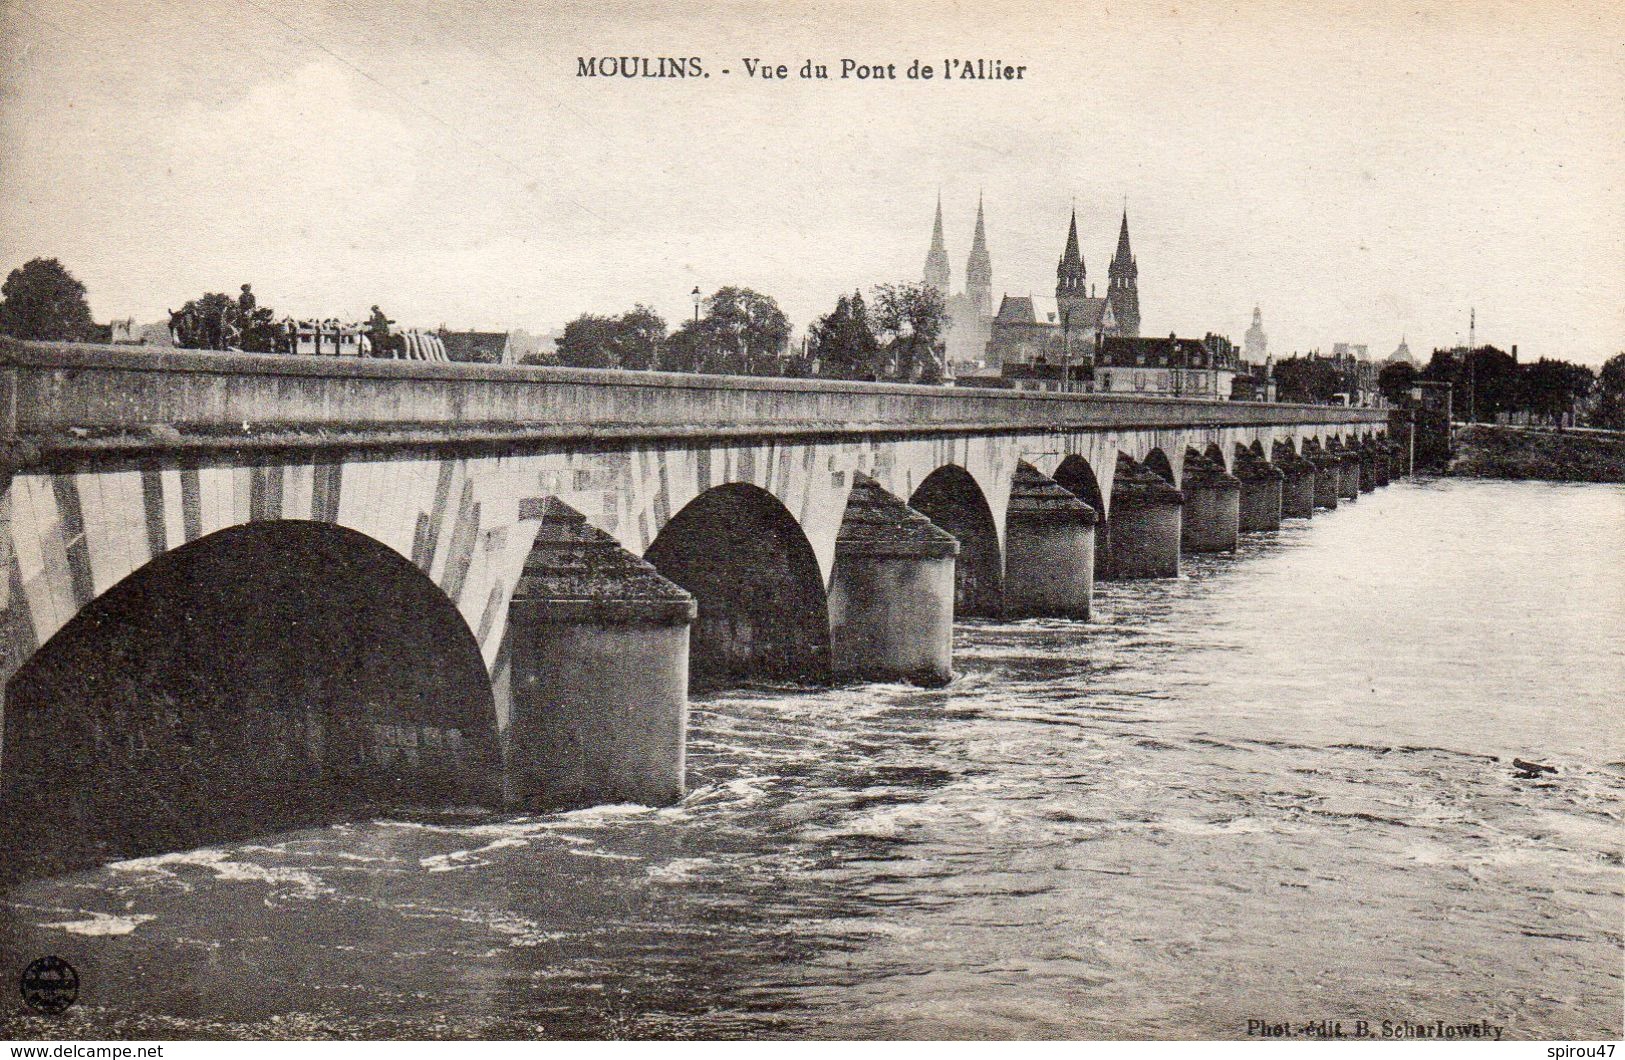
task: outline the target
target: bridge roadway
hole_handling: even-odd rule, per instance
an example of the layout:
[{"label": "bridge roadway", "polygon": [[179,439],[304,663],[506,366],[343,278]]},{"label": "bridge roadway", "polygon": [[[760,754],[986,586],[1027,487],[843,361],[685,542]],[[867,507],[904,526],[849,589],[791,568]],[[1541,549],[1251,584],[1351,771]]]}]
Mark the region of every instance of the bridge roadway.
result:
[{"label": "bridge roadway", "polygon": [[[381,801],[485,801],[557,806],[624,800],[664,803],[682,796],[687,687],[758,680],[948,679],[954,615],[1088,615],[1094,577],[1177,576],[1181,551],[1234,549],[1237,535],[1353,499],[1406,468],[1384,410],[818,381],[302,358],[0,341],[0,823],[24,856],[62,865],[335,817]],[[55,804],[51,834],[23,822]]]}]

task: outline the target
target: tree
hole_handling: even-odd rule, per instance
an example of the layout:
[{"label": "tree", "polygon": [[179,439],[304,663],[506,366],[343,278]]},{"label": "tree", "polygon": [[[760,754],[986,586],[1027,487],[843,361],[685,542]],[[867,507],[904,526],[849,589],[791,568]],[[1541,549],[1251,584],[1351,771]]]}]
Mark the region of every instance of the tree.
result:
[{"label": "tree", "polygon": [[609,368],[617,366],[617,320],[612,317],[594,314],[583,314],[568,323],[556,343],[558,363],[567,367],[588,368]]},{"label": "tree", "polygon": [[192,349],[225,350],[236,344],[241,332],[237,322],[237,304],[230,296],[217,292],[210,292],[197,299],[189,300],[180,311],[171,313],[170,325],[177,347]]},{"label": "tree", "polygon": [[697,320],[686,320],[666,342],[658,362],[664,370],[721,374],[776,375],[790,332],[790,323],[773,298],[743,287],[722,287],[703,303],[704,315]]},{"label": "tree", "polygon": [[669,337],[661,349],[657,363],[659,368],[664,371],[697,373],[707,371],[708,351],[712,342],[705,331],[705,325],[695,319],[687,319]]},{"label": "tree", "polygon": [[938,288],[924,283],[879,285],[875,290],[876,308],[874,319],[877,333],[886,340],[894,377],[902,381],[937,382],[943,378],[942,358],[938,356],[938,342],[949,326],[944,298]]},{"label": "tree", "polygon": [[1494,347],[1487,346],[1471,351],[1468,359],[1469,367],[1467,393],[1471,413],[1477,422],[1494,422],[1497,413],[1514,411],[1520,404],[1520,374],[1518,362],[1509,354]]},{"label": "tree", "polygon": [[653,309],[640,303],[618,319],[618,367],[631,370],[648,370],[656,366],[661,348],[667,337],[667,323]]},{"label": "tree", "polygon": [[1523,365],[1519,374],[1519,405],[1537,419],[1560,426],[1564,425],[1564,417],[1572,413],[1591,391],[1596,379],[1588,367],[1564,361],[1542,358],[1535,363]]},{"label": "tree", "polygon": [[779,357],[783,353],[791,331],[789,321],[774,299],[747,288],[727,286],[720,289],[705,302],[706,313],[703,319],[716,367],[708,370],[719,370],[730,374],[777,375]]},{"label": "tree", "polygon": [[1615,355],[1604,363],[1597,381],[1597,401],[1589,419],[1590,426],[1614,430],[1625,430],[1625,351]]},{"label": "tree", "polygon": [[1394,361],[1384,365],[1380,370],[1378,376],[1378,388],[1389,403],[1396,406],[1405,404],[1409,397],[1409,393],[1417,378],[1418,372],[1414,365],[1404,361]]},{"label": "tree", "polygon": [[632,310],[618,317],[585,313],[565,326],[563,334],[556,340],[557,363],[572,367],[644,370],[654,367],[666,337],[666,322],[649,307],[639,304]]},{"label": "tree", "polygon": [[[225,350],[233,349],[261,353],[292,352],[295,340],[285,325],[278,325],[271,307],[259,305],[248,284],[242,284],[237,299],[218,292],[211,292],[185,303],[180,311],[170,311],[170,329],[177,347],[192,349]],[[375,305],[368,332],[382,313]],[[379,347],[375,338],[374,345],[380,356],[387,346]],[[388,334],[389,321],[384,319],[384,334]]]},{"label": "tree", "polygon": [[1277,387],[1278,399],[1283,402],[1321,404],[1329,404],[1341,388],[1342,378],[1333,364],[1320,358],[1291,356],[1275,363],[1273,374]]},{"label": "tree", "polygon": [[809,355],[818,362],[818,375],[829,378],[873,380],[883,377],[885,368],[880,347],[869,320],[866,305],[860,292],[854,292],[850,298],[844,295],[839,297],[834,311],[817,319],[809,329]]},{"label": "tree", "polygon": [[1520,373],[1516,359],[1492,346],[1483,346],[1470,351],[1465,358],[1458,360],[1451,351],[1435,350],[1429,364],[1420,375],[1423,380],[1451,382],[1453,390],[1453,414],[1465,420],[1470,417],[1477,422],[1493,422],[1497,413],[1517,409],[1520,397]]},{"label": "tree", "polygon": [[0,332],[22,339],[57,341],[83,341],[89,338],[93,325],[84,285],[70,274],[57,259],[36,258],[11,271],[0,290]]}]

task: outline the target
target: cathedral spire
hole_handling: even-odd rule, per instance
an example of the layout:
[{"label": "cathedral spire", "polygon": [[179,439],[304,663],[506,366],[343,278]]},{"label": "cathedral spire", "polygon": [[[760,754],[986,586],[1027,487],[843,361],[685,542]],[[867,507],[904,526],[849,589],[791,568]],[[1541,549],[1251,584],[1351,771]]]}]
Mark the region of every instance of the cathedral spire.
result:
[{"label": "cathedral spire", "polygon": [[950,270],[945,244],[943,229],[941,197],[939,192],[937,201],[932,239],[925,265],[923,278],[924,283],[937,289],[946,300],[949,294]]},{"label": "cathedral spire", "polygon": [[1058,300],[1063,300],[1069,296],[1082,298],[1086,293],[1086,267],[1080,253],[1076,222],[1076,212],[1074,207],[1071,216],[1066,247],[1057,269],[1057,281],[1056,296]]},{"label": "cathedral spire", "polygon": [[1126,209],[1126,204],[1122,216],[1117,247],[1112,264],[1119,267],[1133,264],[1133,257],[1131,249]]},{"label": "cathedral spire", "polygon": [[987,245],[982,198],[979,194],[973,241],[966,269],[966,294],[981,316],[991,316],[993,312],[991,262]]},{"label": "cathedral spire", "polygon": [[1139,336],[1140,314],[1137,286],[1137,264],[1131,248],[1125,202],[1115,254],[1108,266],[1108,293],[1121,334],[1128,336]]}]

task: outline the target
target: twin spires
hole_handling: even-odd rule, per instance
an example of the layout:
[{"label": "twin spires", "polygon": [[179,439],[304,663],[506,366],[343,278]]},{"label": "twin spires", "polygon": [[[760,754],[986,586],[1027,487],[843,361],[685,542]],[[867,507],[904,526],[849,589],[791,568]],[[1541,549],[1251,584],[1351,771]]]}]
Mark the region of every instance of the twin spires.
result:
[{"label": "twin spires", "polygon": [[[982,316],[991,316],[993,312],[992,297],[992,265],[987,243],[984,209],[982,199],[979,195],[973,242],[966,268],[965,293]],[[950,295],[950,267],[945,244],[941,197],[939,193],[935,214],[932,237],[923,275],[924,283],[935,288],[946,298]]]},{"label": "twin spires", "polygon": [[[1105,300],[1109,302],[1116,335],[1139,336],[1140,316],[1137,287],[1137,263],[1132,252],[1125,205],[1121,220],[1116,250],[1108,268],[1109,282]],[[990,317],[994,314],[991,259],[987,244],[984,202],[979,194],[973,242],[966,268],[964,295],[980,316]],[[1069,301],[1089,297],[1087,274],[1078,235],[1075,205],[1071,212],[1065,249],[1057,267],[1056,300]],[[950,295],[950,269],[944,234],[941,197],[939,192],[935,213],[931,243],[924,268],[924,282],[938,290],[946,300]]]}]

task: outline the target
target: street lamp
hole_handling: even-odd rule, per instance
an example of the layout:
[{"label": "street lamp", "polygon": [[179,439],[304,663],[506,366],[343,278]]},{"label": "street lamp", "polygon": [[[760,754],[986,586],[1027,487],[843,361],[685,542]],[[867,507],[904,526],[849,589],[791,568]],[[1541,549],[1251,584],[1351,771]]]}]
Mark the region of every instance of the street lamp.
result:
[{"label": "street lamp", "polygon": [[694,321],[697,323],[699,319],[699,314],[702,298],[700,288],[696,285],[691,293],[694,309]]}]

